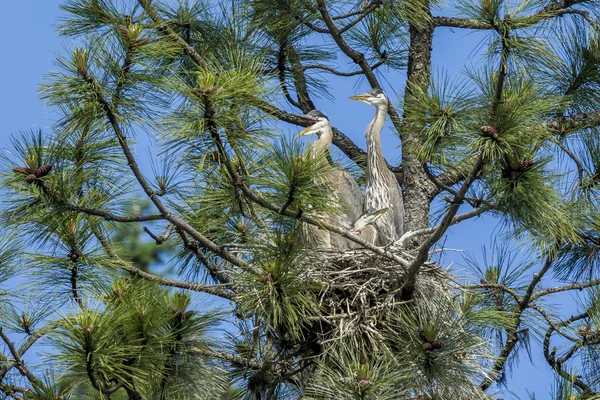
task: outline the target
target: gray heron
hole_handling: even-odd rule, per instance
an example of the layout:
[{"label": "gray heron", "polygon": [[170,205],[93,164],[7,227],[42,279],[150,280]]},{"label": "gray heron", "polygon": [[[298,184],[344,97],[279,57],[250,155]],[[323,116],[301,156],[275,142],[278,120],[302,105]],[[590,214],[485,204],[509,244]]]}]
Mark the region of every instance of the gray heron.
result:
[{"label": "gray heron", "polygon": [[367,145],[367,164],[365,194],[365,210],[378,210],[390,207],[389,211],[374,222],[378,232],[378,245],[387,245],[401,237],[404,232],[404,209],[402,196],[395,174],[389,170],[382,152],[380,137],[386,118],[389,101],[381,89],[372,89],[360,94],[351,96],[350,99],[364,102],[373,105],[376,109],[375,117],[369,124],[365,133]]},{"label": "gray heron", "polygon": [[[363,196],[358,185],[352,176],[346,171],[342,169],[335,169],[326,176],[318,178],[328,190],[332,191],[332,199],[342,207],[342,215],[336,217],[319,215],[327,220],[327,222],[340,226],[352,226],[360,217],[363,211]],[[314,123],[303,130],[295,137],[298,138],[305,135],[316,134],[317,138],[308,150],[312,156],[316,157],[324,151],[328,150],[332,142],[333,132],[328,117],[318,110],[313,110],[304,116],[312,119]],[[339,250],[344,250],[353,246],[349,240],[334,233],[319,229],[315,226],[303,224],[301,228],[301,236],[304,243],[328,248],[332,247]],[[329,245],[324,245],[329,239]]]},{"label": "gray heron", "polygon": [[[377,240],[378,231],[373,224],[384,214],[390,209],[387,208],[377,210],[366,210],[361,216],[353,225],[350,230],[350,232],[358,236],[364,241],[370,244],[376,244]],[[353,244],[352,248],[361,247],[357,244]]]}]

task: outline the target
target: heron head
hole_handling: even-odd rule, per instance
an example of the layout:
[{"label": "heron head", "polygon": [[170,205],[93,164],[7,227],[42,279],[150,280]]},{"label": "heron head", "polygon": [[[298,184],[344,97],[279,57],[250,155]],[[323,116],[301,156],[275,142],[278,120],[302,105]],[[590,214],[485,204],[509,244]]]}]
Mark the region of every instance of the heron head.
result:
[{"label": "heron head", "polygon": [[363,93],[351,96],[350,95],[350,99],[355,100],[361,101],[375,106],[387,106],[388,100],[386,96],[381,89],[376,88],[367,91]]},{"label": "heron head", "polygon": [[313,110],[303,116],[310,119],[314,122],[313,123],[300,132],[295,138],[306,135],[311,134],[316,134],[320,135],[325,127],[329,126],[330,124],[327,116],[318,110]]},{"label": "heron head", "polygon": [[377,210],[368,210],[364,212],[361,216],[354,224],[354,230],[360,230],[369,225],[372,224],[384,214],[388,211],[388,208],[385,208]]}]

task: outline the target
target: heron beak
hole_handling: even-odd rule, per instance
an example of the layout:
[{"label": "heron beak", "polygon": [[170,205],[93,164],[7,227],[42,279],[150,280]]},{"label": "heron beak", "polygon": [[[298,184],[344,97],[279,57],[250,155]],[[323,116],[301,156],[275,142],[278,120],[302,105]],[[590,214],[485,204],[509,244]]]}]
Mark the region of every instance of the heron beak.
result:
[{"label": "heron beak", "polygon": [[307,127],[298,134],[295,136],[295,140],[296,139],[302,136],[313,133],[313,130],[314,124]]},{"label": "heron beak", "polygon": [[368,93],[366,92],[364,93],[363,93],[351,96],[350,97],[351,100],[363,101],[367,101],[372,96]]},{"label": "heron beak", "polygon": [[385,213],[390,209],[388,208],[384,208],[382,209],[377,211],[372,215],[376,216],[379,216]]}]

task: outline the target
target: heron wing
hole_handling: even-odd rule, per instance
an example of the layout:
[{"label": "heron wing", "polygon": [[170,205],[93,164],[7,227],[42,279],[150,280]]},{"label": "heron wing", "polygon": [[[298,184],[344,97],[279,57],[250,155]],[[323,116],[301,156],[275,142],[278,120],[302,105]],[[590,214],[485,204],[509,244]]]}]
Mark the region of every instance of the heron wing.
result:
[{"label": "heron wing", "polygon": [[340,170],[337,175],[338,175],[337,196],[345,214],[351,219],[351,225],[359,219],[363,212],[364,202],[364,198],[357,183],[351,175],[346,170]]},{"label": "heron wing", "polygon": [[[347,229],[351,227],[358,218],[362,215],[364,202],[363,196],[358,185],[352,176],[346,170],[337,170],[331,177],[332,188],[335,198],[342,208],[341,215],[337,217],[337,221],[332,221],[334,224]],[[332,233],[331,238],[333,247],[339,250],[345,250],[351,247],[351,241],[338,235]]]},{"label": "heron wing", "polygon": [[401,191],[396,179],[395,175],[391,172],[391,177],[392,181],[390,189],[390,197],[394,213],[394,223],[398,239],[404,234],[404,223],[405,215],[404,210],[403,199]]}]

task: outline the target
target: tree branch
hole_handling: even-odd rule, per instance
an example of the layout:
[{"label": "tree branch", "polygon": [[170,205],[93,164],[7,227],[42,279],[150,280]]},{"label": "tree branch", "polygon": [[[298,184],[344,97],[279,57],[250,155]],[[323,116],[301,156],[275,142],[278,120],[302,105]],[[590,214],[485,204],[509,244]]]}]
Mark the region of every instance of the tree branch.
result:
[{"label": "tree branch", "polygon": [[211,294],[220,297],[233,301],[235,300],[235,295],[224,287],[215,285],[204,285],[192,282],[182,281],[150,274],[139,269],[133,265],[126,262],[119,257],[114,250],[108,240],[98,229],[94,229],[94,234],[106,251],[108,255],[119,263],[119,267],[128,272],[133,276],[137,276],[151,282],[155,282],[164,286],[174,287],[184,289]]},{"label": "tree branch", "polygon": [[143,222],[161,220],[165,218],[159,214],[150,215],[128,216],[123,216],[100,210],[76,205],[71,203],[58,201],[59,207],[64,207],[71,211],[79,212],[90,215],[101,217],[106,221],[121,222],[127,223],[130,222]]},{"label": "tree branch", "polygon": [[587,288],[596,286],[600,286],[600,280],[592,280],[592,281],[567,285],[563,286],[553,287],[538,291],[531,296],[531,301],[532,301],[544,296],[561,292],[572,290],[581,290]]},{"label": "tree branch", "polygon": [[264,364],[254,359],[249,359],[229,353],[224,352],[205,348],[192,347],[187,350],[191,354],[196,354],[204,356],[215,359],[226,361],[236,366],[241,367],[249,367],[253,369],[261,369]]},{"label": "tree branch", "polygon": [[533,278],[526,290],[520,301],[515,308],[515,313],[514,324],[507,332],[507,339],[505,344],[498,356],[492,368],[480,385],[480,387],[484,392],[493,384],[504,367],[507,361],[509,356],[514,349],[518,341],[518,329],[521,323],[521,318],[524,311],[530,304],[532,295],[535,288],[539,282],[552,265],[552,258],[547,258],[545,263],[541,270],[533,276]]},{"label": "tree branch", "polygon": [[[364,74],[363,70],[358,70],[350,72],[345,72],[339,71],[333,68],[326,65],[320,64],[310,64],[302,66],[304,70],[313,69],[319,69],[327,71],[332,73],[337,76],[348,77],[360,75]],[[384,61],[380,61],[369,67],[374,70],[382,65],[384,65]]]},{"label": "tree branch", "polygon": [[[372,69],[368,64],[364,55],[350,47],[346,41],[344,40],[340,31],[336,26],[326,8],[325,0],[316,0],[317,4],[317,9],[321,15],[329,31],[330,35],[341,51],[360,67],[372,88],[381,88],[381,87]],[[389,103],[388,110],[388,114],[394,126],[399,133],[401,132],[402,121],[394,107]]]},{"label": "tree branch", "polygon": [[416,278],[420,268],[427,260],[430,248],[434,244],[441,238],[451,224],[468,190],[476,178],[483,165],[483,158],[479,157],[478,161],[471,172],[470,176],[456,193],[452,202],[440,224],[419,248],[415,259],[408,268],[402,279],[402,300],[408,300],[412,299],[416,282]]},{"label": "tree branch", "polygon": [[[553,1],[548,5],[536,13],[520,19],[519,28],[531,26],[545,19],[549,19],[567,14],[576,14],[584,18],[597,30],[597,24],[591,18],[587,12],[577,9],[566,9],[577,4],[585,2],[589,0],[563,0],[561,1]],[[484,30],[489,29],[495,29],[494,24],[489,21],[471,18],[449,17],[438,16],[432,18],[436,27],[448,27],[472,29]]]},{"label": "tree branch", "polygon": [[153,22],[157,24],[157,29],[163,33],[169,38],[179,44],[187,55],[194,60],[194,62],[207,71],[208,65],[204,59],[204,58],[199,55],[193,47],[192,47],[172,29],[164,22],[160,18],[154,9],[151,5],[151,0],[138,0],[138,2]]},{"label": "tree branch", "polygon": [[43,385],[41,381],[29,370],[21,358],[21,356],[15,347],[13,343],[4,332],[2,327],[0,327],[0,336],[8,348],[14,360],[14,364],[19,370],[22,375],[27,377],[30,383],[35,387],[42,387]]}]

